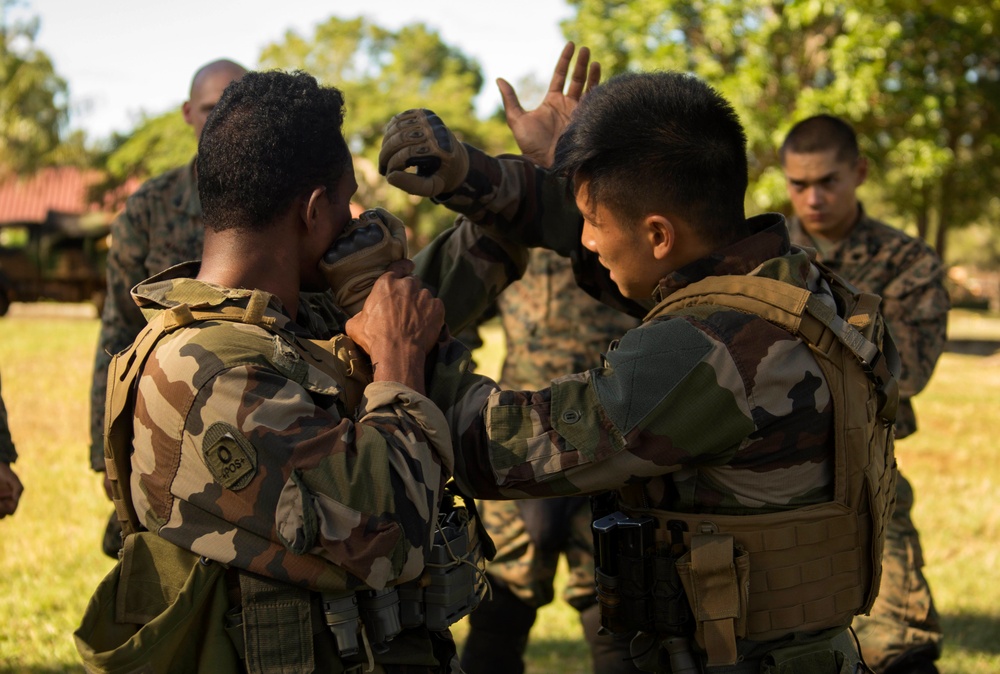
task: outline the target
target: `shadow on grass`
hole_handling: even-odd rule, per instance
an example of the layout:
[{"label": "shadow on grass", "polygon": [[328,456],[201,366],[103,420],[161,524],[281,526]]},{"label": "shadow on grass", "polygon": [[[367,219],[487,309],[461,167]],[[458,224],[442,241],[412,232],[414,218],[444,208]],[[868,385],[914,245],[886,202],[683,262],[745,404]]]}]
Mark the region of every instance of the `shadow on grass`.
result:
[{"label": "shadow on grass", "polygon": [[970,613],[942,614],[941,619],[946,648],[965,651],[972,654],[1000,655],[1000,616]]},{"label": "shadow on grass", "polygon": [[990,356],[1000,351],[1000,340],[982,339],[948,339],[945,348],[945,352],[969,355]]}]

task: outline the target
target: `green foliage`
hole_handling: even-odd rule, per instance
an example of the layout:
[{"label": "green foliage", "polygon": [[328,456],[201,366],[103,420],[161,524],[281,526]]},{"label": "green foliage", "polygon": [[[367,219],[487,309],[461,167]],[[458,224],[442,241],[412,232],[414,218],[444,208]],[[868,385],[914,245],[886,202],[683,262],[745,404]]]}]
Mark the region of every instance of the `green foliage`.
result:
[{"label": "green foliage", "polygon": [[266,45],[260,55],[260,67],[264,69],[303,70],[317,77],[323,84],[335,86],[344,92],[346,103],[344,132],[356,157],[359,192],[356,199],[365,206],[382,205],[400,215],[416,232],[419,241],[450,224],[452,217],[424,200],[417,200],[387,186],[377,173],[377,156],[385,124],[398,112],[417,107],[431,108],[443,118],[460,139],[489,149],[501,149],[498,140],[506,129],[492,120],[480,122],[474,114],[473,100],[483,85],[483,78],[479,63],[459,50],[445,43],[437,32],[420,23],[405,26],[397,31],[385,30],[364,17],[349,19],[333,17],[316,26],[312,35],[307,37],[293,31],[286,32],[282,41]]},{"label": "green foliage", "polygon": [[942,253],[945,230],[978,220],[1000,175],[1000,164],[995,158],[1000,147],[1000,42],[995,34],[1000,24],[1000,7],[997,3],[895,0],[837,3],[820,0],[735,0],[723,3],[695,0],[569,0],[578,13],[562,25],[568,37],[591,47],[610,75],[629,69],[670,69],[696,73],[731,101],[746,126],[751,163],[750,201],[760,209],[771,209],[786,203],[776,150],[794,121],[823,111],[849,119],[858,130],[867,153],[879,169],[879,188],[904,220],[916,223],[921,235],[936,234],[936,245]]},{"label": "green foliage", "polygon": [[0,0],[0,173],[29,173],[52,161],[52,156],[59,144],[61,130],[67,119],[67,84],[57,75],[47,54],[36,48],[34,43],[39,27],[38,18],[27,20],[8,20],[8,10],[15,5],[13,0]]},{"label": "green foliage", "polygon": [[112,139],[113,149],[108,153],[105,164],[107,172],[115,179],[122,182],[132,176],[146,178],[154,176],[190,162],[197,150],[197,143],[192,128],[184,121],[181,109],[177,109],[154,116],[144,116],[137,127],[128,136]]}]

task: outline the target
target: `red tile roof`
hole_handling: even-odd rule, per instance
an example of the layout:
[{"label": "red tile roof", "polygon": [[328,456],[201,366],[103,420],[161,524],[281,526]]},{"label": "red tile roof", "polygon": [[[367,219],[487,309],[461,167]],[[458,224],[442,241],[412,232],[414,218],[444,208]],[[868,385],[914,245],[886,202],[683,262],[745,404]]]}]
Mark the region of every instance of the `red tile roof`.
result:
[{"label": "red tile roof", "polygon": [[125,196],[139,185],[131,180],[119,201],[105,197],[104,202],[110,207],[102,207],[101,203],[87,201],[87,188],[100,179],[102,174],[96,170],[71,167],[48,167],[40,170],[32,176],[24,178],[14,177],[0,183],[0,222],[40,222],[45,220],[49,210],[72,214],[81,214],[95,212],[107,212],[111,216],[114,208],[111,204],[123,202]]}]

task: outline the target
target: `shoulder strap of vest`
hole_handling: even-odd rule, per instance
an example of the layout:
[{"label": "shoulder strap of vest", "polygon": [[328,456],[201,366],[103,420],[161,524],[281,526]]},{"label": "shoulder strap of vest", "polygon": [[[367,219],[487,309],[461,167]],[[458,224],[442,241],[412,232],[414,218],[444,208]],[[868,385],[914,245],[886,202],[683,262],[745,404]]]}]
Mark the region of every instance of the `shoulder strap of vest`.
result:
[{"label": "shoulder strap of vest", "polygon": [[[256,325],[275,333],[274,318],[264,315],[270,296],[261,290],[254,290],[245,308],[231,306],[192,310],[187,304],[181,304],[159,313],[145,326],[131,347],[112,358],[107,389],[104,451],[107,476],[112,485],[113,502],[125,536],[143,527],[132,504],[130,482],[134,406],[139,377],[150,354],[165,335],[199,321],[224,320]],[[370,365],[347,335],[338,335],[332,340],[310,340],[296,337],[290,341],[304,359],[335,379],[344,391],[344,403],[348,410],[354,410],[360,403],[365,386],[373,379]]]},{"label": "shoulder strap of vest", "polygon": [[881,322],[877,312],[881,299],[876,295],[861,292],[849,287],[837,277],[821,267],[824,276],[841,300],[849,300],[845,305],[847,314],[846,319],[808,290],[767,277],[735,275],[708,277],[672,294],[653,308],[644,320],[676,312],[689,306],[706,304],[723,306],[759,316],[806,341],[816,351],[827,357],[836,342],[852,353],[874,385],[879,397],[879,415],[888,422],[894,421],[898,402],[898,388],[899,358],[888,333],[882,336],[882,350],[876,344],[875,328]]}]

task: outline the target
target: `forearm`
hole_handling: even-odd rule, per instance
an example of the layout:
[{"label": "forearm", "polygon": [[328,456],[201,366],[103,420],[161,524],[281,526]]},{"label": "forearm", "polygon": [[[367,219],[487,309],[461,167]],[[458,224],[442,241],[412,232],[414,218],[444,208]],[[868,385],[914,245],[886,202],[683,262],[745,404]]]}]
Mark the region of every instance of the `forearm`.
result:
[{"label": "forearm", "polygon": [[489,228],[510,242],[527,247],[542,247],[554,250],[568,257],[578,246],[582,220],[566,181],[537,166],[524,157],[511,155],[491,156],[472,146],[467,146],[470,160],[469,172],[463,185],[452,194],[442,195],[436,200],[450,209],[465,215],[478,225]]},{"label": "forearm", "polygon": [[437,237],[414,257],[415,273],[444,303],[446,314],[445,321],[452,333],[458,333],[477,320],[507,286],[521,277],[527,264],[528,252],[525,248],[507,241],[476,225],[469,218],[459,217],[454,226]]},{"label": "forearm", "polygon": [[400,344],[393,348],[385,348],[379,349],[380,356],[378,362],[373,362],[373,378],[374,382],[397,383],[413,390],[422,395],[426,394],[425,387],[424,366],[425,354],[415,345]]}]

